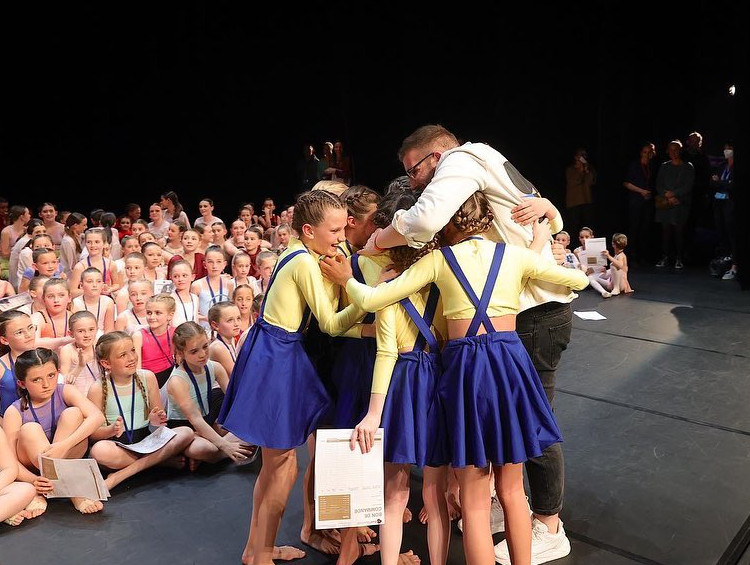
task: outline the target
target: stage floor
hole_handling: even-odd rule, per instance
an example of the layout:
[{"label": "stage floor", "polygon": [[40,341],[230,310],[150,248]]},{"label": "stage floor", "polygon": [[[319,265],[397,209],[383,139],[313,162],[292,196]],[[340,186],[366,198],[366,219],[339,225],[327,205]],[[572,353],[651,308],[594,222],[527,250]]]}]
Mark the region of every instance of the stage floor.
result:
[{"label": "stage floor", "polygon": [[[574,317],[573,337],[559,367],[555,410],[565,439],[566,483],[565,506],[561,516],[573,547],[571,555],[554,563],[561,565],[626,565],[636,563],[674,565],[750,564],[746,548],[750,527],[750,293],[741,292],[738,283],[711,278],[706,269],[662,272],[644,268],[631,274],[635,294],[604,299],[588,288],[573,303],[573,310],[601,312],[607,320],[587,321]],[[204,466],[193,474],[154,470],[117,487],[101,514],[81,516],[67,500],[51,500],[47,513],[16,528],[0,525],[0,565],[95,563],[102,565],[173,563],[211,565],[238,564],[247,534],[251,490],[258,472],[259,461],[246,467]],[[335,559],[300,545],[301,504],[300,473],[276,543],[306,548],[308,556],[296,563],[312,564],[335,563]],[[416,519],[405,526],[404,549],[413,549],[426,565],[425,527],[417,521],[421,476],[414,472],[410,507]],[[449,564],[464,563],[460,534],[454,526]],[[301,468],[308,461],[304,447],[299,451]],[[377,554],[360,562],[378,564]]]}]

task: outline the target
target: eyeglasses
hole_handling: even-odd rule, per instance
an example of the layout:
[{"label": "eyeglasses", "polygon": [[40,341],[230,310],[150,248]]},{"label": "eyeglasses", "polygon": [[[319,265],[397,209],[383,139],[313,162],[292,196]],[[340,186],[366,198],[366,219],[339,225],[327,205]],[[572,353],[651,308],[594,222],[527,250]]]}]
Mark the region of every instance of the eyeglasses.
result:
[{"label": "eyeglasses", "polygon": [[37,329],[36,325],[33,324],[24,329],[20,329],[14,332],[13,331],[13,336],[19,339],[23,337],[30,337],[34,335]]},{"label": "eyeglasses", "polygon": [[419,166],[427,159],[432,156],[433,156],[434,152],[430,152],[413,166],[406,170],[406,175],[411,178],[416,178]]}]

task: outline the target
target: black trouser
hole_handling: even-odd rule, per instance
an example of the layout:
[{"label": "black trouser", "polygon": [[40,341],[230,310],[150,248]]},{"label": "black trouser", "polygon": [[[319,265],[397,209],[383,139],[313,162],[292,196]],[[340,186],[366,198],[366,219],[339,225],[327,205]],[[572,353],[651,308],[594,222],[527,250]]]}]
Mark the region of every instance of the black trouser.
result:
[{"label": "black trouser", "polygon": [[[567,347],[570,340],[572,327],[572,310],[569,304],[550,302],[521,312],[517,317],[517,332],[532,360],[541,380],[550,405],[554,408],[554,401],[556,370],[562,353]],[[530,489],[531,508],[536,513],[542,515],[556,515],[562,510],[564,489],[564,461],[561,443],[556,443],[545,449],[541,456],[527,460],[525,467]]]},{"label": "black trouser", "polygon": [[627,234],[628,240],[628,248],[633,257],[641,260],[654,258],[653,248],[651,235],[653,224],[653,220],[654,208],[652,199],[646,200],[639,196],[638,198],[629,198],[628,207],[628,230]]},{"label": "black trouser", "polygon": [[734,231],[734,202],[732,199],[720,200],[716,199],[713,203],[714,222],[718,237],[718,252],[722,255],[731,255],[735,264],[737,261],[737,243],[736,235]]}]

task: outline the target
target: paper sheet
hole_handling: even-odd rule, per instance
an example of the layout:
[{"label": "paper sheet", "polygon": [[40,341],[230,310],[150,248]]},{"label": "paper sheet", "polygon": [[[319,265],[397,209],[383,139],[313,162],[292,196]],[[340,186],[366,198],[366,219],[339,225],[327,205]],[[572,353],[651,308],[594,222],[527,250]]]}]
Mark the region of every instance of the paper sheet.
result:
[{"label": "paper sheet", "polygon": [[608,318],[595,311],[574,311],[574,314],[580,318],[586,320],[603,320]]},{"label": "paper sheet", "polygon": [[358,446],[353,452],[348,445],[353,429],[321,429],[317,431],[315,470],[315,528],[320,529],[340,528],[382,524],[384,520],[384,499],[383,428],[377,431],[373,448],[368,454],[362,454]]},{"label": "paper sheet", "polygon": [[41,476],[48,478],[52,482],[54,489],[51,493],[47,494],[47,498],[59,498],[82,497],[94,500],[106,500],[110,497],[110,493],[105,484],[98,465],[94,459],[62,459],[50,458],[39,455],[39,467],[41,471]]},{"label": "paper sheet", "polygon": [[176,432],[166,426],[159,426],[156,430],[140,441],[130,445],[115,441],[118,446],[133,452],[141,454],[150,454],[160,449],[176,435]]},{"label": "paper sheet", "polygon": [[606,250],[606,238],[590,238],[585,240],[586,262],[586,266],[600,266],[607,267],[607,258],[602,256],[602,252]]}]

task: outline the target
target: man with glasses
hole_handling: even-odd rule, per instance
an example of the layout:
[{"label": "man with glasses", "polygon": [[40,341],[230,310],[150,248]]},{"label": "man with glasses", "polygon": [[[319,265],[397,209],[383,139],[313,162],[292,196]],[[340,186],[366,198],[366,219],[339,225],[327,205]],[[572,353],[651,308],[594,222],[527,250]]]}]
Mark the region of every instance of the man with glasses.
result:
[{"label": "man with glasses", "polygon": [[[440,125],[427,125],[419,128],[404,140],[398,154],[414,190],[424,189],[413,208],[397,212],[391,226],[375,231],[360,254],[373,254],[388,248],[407,244],[413,247],[421,247],[446,225],[457,210],[475,192],[481,189],[491,203],[495,217],[489,238],[528,248],[533,238],[532,223],[545,217],[549,220],[552,233],[558,233],[563,227],[559,211],[496,150],[484,143],[466,143],[461,145],[452,133]],[[555,372],[562,352],[569,342],[572,325],[571,301],[577,296],[569,288],[531,280],[523,289],[520,299],[521,308],[517,318],[517,330],[539,374],[550,404],[554,407]],[[565,534],[559,515],[563,501],[564,464],[561,443],[555,443],[540,456],[526,462],[525,466],[529,482],[534,534],[532,544],[532,563],[542,563],[563,557],[570,552],[570,543]],[[511,563],[507,543],[504,539],[495,546],[496,561],[504,565]],[[546,245],[542,253],[551,262],[563,263],[565,253]],[[493,502],[493,516],[501,512],[499,505]]]}]

